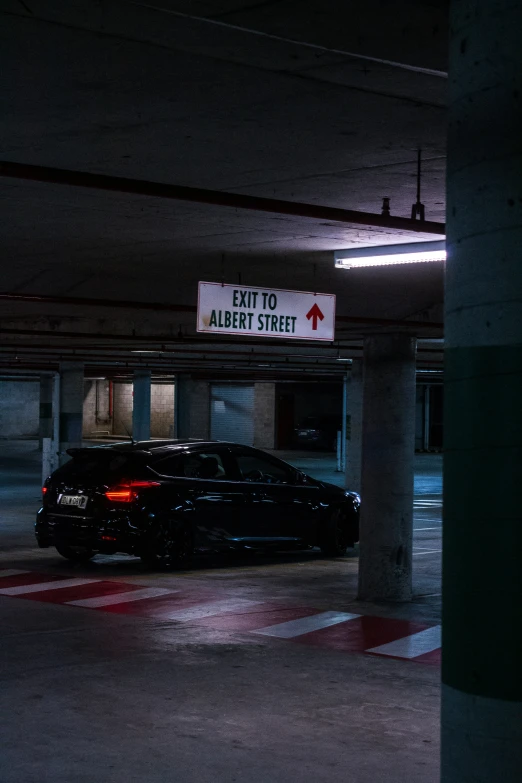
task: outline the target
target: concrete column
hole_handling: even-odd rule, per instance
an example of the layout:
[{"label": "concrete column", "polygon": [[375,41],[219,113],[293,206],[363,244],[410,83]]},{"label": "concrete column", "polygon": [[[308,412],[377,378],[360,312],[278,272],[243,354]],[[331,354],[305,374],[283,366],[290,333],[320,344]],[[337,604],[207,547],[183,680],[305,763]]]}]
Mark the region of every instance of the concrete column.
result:
[{"label": "concrete column", "polygon": [[346,458],[346,475],[345,485],[347,489],[357,492],[361,492],[361,464],[362,442],[362,416],[363,394],[363,359],[354,359],[352,363],[347,395],[348,420],[347,425]]},{"label": "concrete column", "polygon": [[53,389],[53,379],[52,375],[42,375],[40,378],[40,391],[39,414],[39,448],[42,449],[43,438],[52,438],[53,434],[53,413],[52,409]]},{"label": "concrete column", "polygon": [[132,436],[135,441],[145,441],[150,439],[151,425],[151,372],[147,370],[135,370],[133,380],[133,402],[132,425]]},{"label": "concrete column", "polygon": [[189,375],[179,373],[176,377],[175,390],[175,426],[176,438],[195,438],[208,439],[210,435],[210,387],[207,382],[193,381]]},{"label": "concrete column", "polygon": [[275,449],[275,383],[254,383],[254,446],[261,449]]},{"label": "concrete column", "polygon": [[81,447],[82,443],[84,384],[84,371],[82,363],[62,362],[59,369],[59,443],[60,465],[69,460],[69,456],[65,453],[68,448]]},{"label": "concrete column", "polygon": [[511,0],[454,0],[451,7],[450,46],[446,300],[443,602],[442,783],[519,783],[522,773],[522,564],[522,311],[522,46],[522,3]]},{"label": "concrete column", "polygon": [[431,387],[428,383],[424,388],[423,411],[423,448],[426,452],[430,447],[430,428],[431,414],[430,407]]},{"label": "concrete column", "polygon": [[409,601],[412,594],[412,548],[415,417],[415,339],[407,334],[385,334],[364,338],[364,358],[362,444],[362,468],[359,579],[359,599],[373,601]]}]

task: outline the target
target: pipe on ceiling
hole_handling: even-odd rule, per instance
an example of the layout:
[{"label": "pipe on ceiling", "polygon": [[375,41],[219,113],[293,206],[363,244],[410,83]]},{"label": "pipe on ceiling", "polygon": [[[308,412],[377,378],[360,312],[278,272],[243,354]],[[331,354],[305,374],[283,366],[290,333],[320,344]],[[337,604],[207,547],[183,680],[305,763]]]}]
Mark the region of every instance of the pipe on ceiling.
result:
[{"label": "pipe on ceiling", "polygon": [[377,214],[298,202],[292,202],[229,192],[169,184],[86,172],[5,161],[0,161],[0,176],[63,185],[167,199],[263,212],[328,221],[445,236],[445,224]]},{"label": "pipe on ceiling", "polygon": [[[0,301],[7,301],[48,304],[60,304],[78,306],[139,309],[159,311],[159,310],[176,312],[197,313],[196,305],[175,304],[151,302],[142,302],[131,300],[117,300],[55,295],[26,294],[5,292],[0,292]],[[443,329],[443,324],[439,322],[434,322],[411,320],[352,316],[336,315],[336,322],[373,326],[398,326],[412,328],[425,327],[436,329]]]}]

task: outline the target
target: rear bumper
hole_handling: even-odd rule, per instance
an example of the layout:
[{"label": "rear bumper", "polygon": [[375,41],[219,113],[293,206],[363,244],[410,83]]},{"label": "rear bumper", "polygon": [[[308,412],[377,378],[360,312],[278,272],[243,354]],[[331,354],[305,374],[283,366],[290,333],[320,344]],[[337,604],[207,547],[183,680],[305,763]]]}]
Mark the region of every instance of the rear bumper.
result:
[{"label": "rear bumper", "polygon": [[133,554],[139,551],[142,538],[141,530],[128,518],[123,517],[119,519],[101,520],[97,518],[53,514],[43,508],[38,511],[35,524],[35,535],[39,548],[47,548],[57,544],[86,547],[101,552],[112,553],[118,551]]}]

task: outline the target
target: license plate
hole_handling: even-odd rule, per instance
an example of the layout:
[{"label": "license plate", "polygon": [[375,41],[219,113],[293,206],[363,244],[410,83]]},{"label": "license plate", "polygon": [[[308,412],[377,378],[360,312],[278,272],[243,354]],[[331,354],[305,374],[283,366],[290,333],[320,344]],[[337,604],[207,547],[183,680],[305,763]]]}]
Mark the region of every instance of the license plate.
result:
[{"label": "license plate", "polygon": [[88,497],[84,495],[61,495],[59,502],[60,505],[79,508],[80,509],[85,509],[88,501]]}]

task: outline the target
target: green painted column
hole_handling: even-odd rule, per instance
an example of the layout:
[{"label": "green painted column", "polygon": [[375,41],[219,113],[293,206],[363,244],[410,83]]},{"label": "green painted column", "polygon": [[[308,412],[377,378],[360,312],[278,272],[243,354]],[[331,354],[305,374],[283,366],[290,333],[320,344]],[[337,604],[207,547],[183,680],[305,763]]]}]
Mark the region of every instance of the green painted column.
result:
[{"label": "green painted column", "polygon": [[449,142],[448,147],[448,235],[447,242],[444,497],[442,751],[441,778],[444,783],[519,783],[522,779],[522,3],[511,0],[453,0],[451,9]]}]

